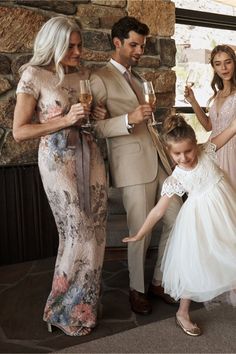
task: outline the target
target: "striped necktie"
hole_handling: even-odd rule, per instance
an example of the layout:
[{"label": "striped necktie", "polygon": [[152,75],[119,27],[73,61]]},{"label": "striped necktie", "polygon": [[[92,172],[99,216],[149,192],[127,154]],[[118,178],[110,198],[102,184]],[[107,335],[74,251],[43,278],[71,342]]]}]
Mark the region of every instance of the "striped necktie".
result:
[{"label": "striped necktie", "polygon": [[123,74],[126,80],[129,84],[133,90],[137,97],[140,104],[144,104],[145,103],[144,98],[144,96],[141,89],[135,81],[135,80],[131,72],[127,70]]}]

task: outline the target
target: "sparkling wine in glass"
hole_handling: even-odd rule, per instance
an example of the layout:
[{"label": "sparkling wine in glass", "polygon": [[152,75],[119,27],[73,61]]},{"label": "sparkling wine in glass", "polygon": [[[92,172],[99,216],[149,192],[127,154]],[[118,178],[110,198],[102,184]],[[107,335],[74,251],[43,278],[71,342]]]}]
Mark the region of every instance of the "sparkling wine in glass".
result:
[{"label": "sparkling wine in glass", "polygon": [[[90,81],[88,80],[80,80],[80,88],[79,99],[82,104],[90,105],[92,102],[92,94],[91,90]],[[87,121],[83,124],[80,126],[83,128],[91,128],[92,125],[90,121],[90,117],[88,114]]]},{"label": "sparkling wine in glass", "polygon": [[[185,85],[189,88],[193,87],[197,79],[197,71],[193,69],[189,69],[191,70],[189,71],[186,79]],[[185,102],[190,103],[186,100],[185,98]]]},{"label": "sparkling wine in glass", "polygon": [[[143,85],[143,89],[144,99],[146,103],[150,104],[150,105],[153,109],[156,101],[156,97],[152,82],[150,81],[145,81],[141,84]],[[152,123],[150,123],[154,126],[158,125],[155,119],[153,111],[152,114]]]},{"label": "sparkling wine in glass", "polygon": [[193,86],[194,86],[195,82],[196,82],[197,74],[195,70],[190,70],[186,79],[186,86],[190,88]]}]

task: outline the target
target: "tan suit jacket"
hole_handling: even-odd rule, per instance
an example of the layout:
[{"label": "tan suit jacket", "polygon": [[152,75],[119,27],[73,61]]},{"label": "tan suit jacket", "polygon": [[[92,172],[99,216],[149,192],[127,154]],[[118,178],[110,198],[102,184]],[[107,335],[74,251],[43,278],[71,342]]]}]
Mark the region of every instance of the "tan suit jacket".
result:
[{"label": "tan suit jacket", "polygon": [[[120,71],[113,64],[109,63],[107,65],[91,75],[90,79],[95,103],[101,101],[106,105],[109,114],[109,118],[104,120],[98,121],[96,129],[99,137],[106,138],[108,149],[108,153],[110,172],[112,179],[112,185],[115,187],[122,187],[122,199],[127,215],[127,223],[130,235],[134,235],[141,227],[147,215],[156,203],[156,198],[159,197],[162,183],[166,177],[166,173],[170,174],[171,170],[166,156],[157,134],[145,123],[135,125],[132,133],[129,133],[126,126],[125,117],[126,113],[133,112],[140,104],[132,88]],[[150,243],[151,235],[149,235],[138,242],[128,243],[128,263],[130,284],[130,288],[143,293],[145,292],[145,275],[144,268],[146,252]],[[173,199],[165,215],[162,219],[163,225],[163,230],[160,238],[159,245],[158,258],[155,269],[154,276],[155,281],[161,281],[162,275],[160,268],[162,257],[169,234],[179,210],[180,204]],[[134,82],[141,87],[142,78],[136,78]],[[163,166],[159,166],[160,159]]]},{"label": "tan suit jacket", "polygon": [[[145,122],[135,126],[132,133],[128,133],[125,120],[125,114],[133,111],[138,107],[139,103],[136,95],[120,71],[109,62],[106,66],[91,74],[90,80],[95,103],[100,101],[106,105],[110,118],[96,122],[96,129],[98,136],[107,140],[109,166],[112,179],[112,185],[115,187],[122,187],[140,184],[148,183],[154,180],[158,171],[158,164],[157,147],[153,142],[152,138]],[[165,166],[168,174],[172,173],[165,155]],[[161,150],[162,155],[164,154],[163,149],[159,141],[158,145]],[[141,80],[137,80],[137,84],[141,87]]]}]

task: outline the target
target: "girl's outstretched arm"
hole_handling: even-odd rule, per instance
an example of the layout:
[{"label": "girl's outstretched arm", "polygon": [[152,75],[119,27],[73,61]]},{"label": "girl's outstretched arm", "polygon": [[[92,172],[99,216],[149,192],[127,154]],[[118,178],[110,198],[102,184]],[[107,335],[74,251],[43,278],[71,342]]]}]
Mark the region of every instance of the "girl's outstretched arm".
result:
[{"label": "girl's outstretched arm", "polygon": [[235,118],[228,127],[219,134],[211,139],[211,140],[216,146],[218,151],[218,149],[219,149],[227,143],[236,133],[236,118]]},{"label": "girl's outstretched arm", "polygon": [[122,241],[123,242],[132,242],[140,240],[146,235],[149,234],[152,229],[157,222],[162,218],[165,213],[166,209],[167,209],[170,202],[171,198],[166,195],[163,195],[159,200],[155,207],[151,210],[146,219],[144,223],[140,229],[137,234],[129,237],[125,237]]}]

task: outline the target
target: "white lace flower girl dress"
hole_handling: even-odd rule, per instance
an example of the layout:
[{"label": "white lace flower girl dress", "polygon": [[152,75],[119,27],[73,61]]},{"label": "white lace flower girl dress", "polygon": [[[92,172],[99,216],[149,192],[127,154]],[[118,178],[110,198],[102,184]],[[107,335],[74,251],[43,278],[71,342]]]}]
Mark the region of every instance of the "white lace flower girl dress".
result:
[{"label": "white lace flower girl dress", "polygon": [[184,170],[177,166],[170,177],[165,180],[162,190],[162,195],[172,196],[174,194],[181,196],[187,191],[188,197],[178,215],[167,244],[162,262],[163,284],[166,293],[176,299],[185,298],[200,302],[206,302],[223,293],[236,288],[236,192],[229,182],[223,172],[217,165],[215,161],[216,153],[216,148],[214,144],[208,142],[202,146],[197,166],[191,170]]}]

